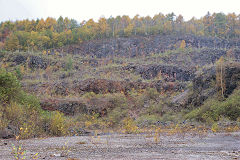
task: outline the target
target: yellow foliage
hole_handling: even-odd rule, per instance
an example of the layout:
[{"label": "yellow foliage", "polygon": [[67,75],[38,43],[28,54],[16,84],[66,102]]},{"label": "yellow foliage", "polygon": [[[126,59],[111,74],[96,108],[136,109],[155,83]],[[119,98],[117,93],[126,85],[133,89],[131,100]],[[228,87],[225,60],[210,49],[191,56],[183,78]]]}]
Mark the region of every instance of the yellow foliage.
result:
[{"label": "yellow foliage", "polygon": [[160,127],[156,129],[155,130],[154,139],[155,143],[157,143],[161,140],[160,139],[161,128]]},{"label": "yellow foliage", "polygon": [[180,49],[184,49],[186,47],[186,43],[185,40],[182,40],[180,45]]},{"label": "yellow foliage", "polygon": [[125,133],[138,133],[138,128],[133,120],[134,119],[129,118],[125,118],[123,121],[123,125],[125,125],[123,127],[125,131]]},{"label": "yellow foliage", "polygon": [[20,68],[21,73],[24,73],[25,69],[23,65],[21,65]]},{"label": "yellow foliage", "polygon": [[67,129],[65,121],[65,118],[63,114],[57,111],[53,112],[53,113],[51,117],[50,124],[50,132],[54,135],[59,135],[57,136],[65,135],[67,133]]},{"label": "yellow foliage", "polygon": [[214,123],[211,128],[212,132],[214,132],[214,133],[218,131],[219,131],[219,127],[217,123]]},{"label": "yellow foliage", "polygon": [[1,68],[7,68],[9,66],[8,63],[3,63],[1,66]]}]

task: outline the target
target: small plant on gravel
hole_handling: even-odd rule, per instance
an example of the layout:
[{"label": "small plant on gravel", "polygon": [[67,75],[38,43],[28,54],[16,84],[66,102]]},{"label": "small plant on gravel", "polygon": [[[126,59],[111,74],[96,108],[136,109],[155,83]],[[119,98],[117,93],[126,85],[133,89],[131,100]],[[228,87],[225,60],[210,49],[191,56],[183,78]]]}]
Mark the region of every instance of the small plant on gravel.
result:
[{"label": "small plant on gravel", "polygon": [[40,153],[37,153],[33,155],[32,158],[33,159],[38,159],[39,158],[38,155]]},{"label": "small plant on gravel", "polygon": [[91,140],[90,138],[91,143],[95,145],[100,143],[100,136],[98,135],[98,131],[95,131],[93,136],[91,136]]},{"label": "small plant on gravel", "polygon": [[214,133],[218,131],[219,131],[219,127],[217,123],[214,123],[211,128],[212,132]]},{"label": "small plant on gravel", "polygon": [[138,133],[139,129],[138,131],[138,128],[135,123],[133,119],[129,118],[125,118],[123,121],[123,125],[125,125],[123,127],[125,131],[125,133]]},{"label": "small plant on gravel", "polygon": [[15,159],[17,160],[21,160],[26,159],[26,155],[25,157],[26,152],[27,151],[23,150],[22,144],[20,142],[20,138],[19,140],[20,136],[16,136],[16,142],[18,143],[14,144],[16,145],[12,144],[12,154],[13,154]]},{"label": "small plant on gravel", "polygon": [[63,157],[67,157],[69,153],[71,150],[71,148],[69,147],[67,142],[65,142],[64,146],[62,148],[61,156]]},{"label": "small plant on gravel", "polygon": [[160,127],[156,129],[155,130],[154,139],[155,143],[159,143],[160,141],[161,128]]},{"label": "small plant on gravel", "polygon": [[240,127],[236,125],[232,125],[234,126],[229,126],[225,128],[225,131],[228,132],[236,132],[240,130]]}]

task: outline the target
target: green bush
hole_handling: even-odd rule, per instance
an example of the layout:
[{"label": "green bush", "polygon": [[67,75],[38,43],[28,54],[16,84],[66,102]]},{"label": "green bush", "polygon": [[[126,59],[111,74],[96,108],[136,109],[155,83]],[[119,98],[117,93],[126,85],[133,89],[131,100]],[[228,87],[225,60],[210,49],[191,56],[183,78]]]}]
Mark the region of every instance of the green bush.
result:
[{"label": "green bush", "polygon": [[3,103],[8,103],[12,100],[18,98],[16,97],[20,95],[21,88],[20,84],[16,77],[11,73],[4,70],[0,70],[0,102]]},{"label": "green bush", "polygon": [[0,75],[0,99],[1,97],[0,104],[0,128],[2,129],[6,127],[10,124],[18,129],[18,133],[20,138],[28,138],[42,135],[44,132],[53,135],[61,136],[66,134],[68,129],[68,124],[63,114],[58,112],[53,112],[49,114],[47,111],[42,111],[39,100],[35,96],[27,94],[22,90],[19,82],[16,77],[11,73],[1,70]]},{"label": "green bush", "polygon": [[113,125],[119,124],[120,121],[127,116],[128,116],[128,110],[125,108],[117,107],[113,109],[108,111],[107,121],[108,120]]},{"label": "green bush", "polygon": [[23,75],[19,66],[18,66],[15,71],[16,71],[16,76],[20,81],[23,77]]},{"label": "green bush", "polygon": [[65,67],[66,71],[71,71],[73,67],[73,61],[71,57],[68,57],[66,64],[66,69]]},{"label": "green bush", "polygon": [[195,119],[199,121],[207,122],[212,123],[215,121],[218,121],[221,117],[225,117],[230,119],[231,120],[236,121],[240,116],[240,90],[235,90],[232,95],[231,95],[224,101],[219,101],[215,98],[210,98],[200,107],[193,110],[187,114],[185,116],[186,119]]},{"label": "green bush", "polygon": [[144,127],[149,127],[151,125],[157,124],[155,123],[160,120],[160,116],[155,114],[149,115],[150,114],[146,114],[139,116],[136,120],[136,122],[139,126]]}]

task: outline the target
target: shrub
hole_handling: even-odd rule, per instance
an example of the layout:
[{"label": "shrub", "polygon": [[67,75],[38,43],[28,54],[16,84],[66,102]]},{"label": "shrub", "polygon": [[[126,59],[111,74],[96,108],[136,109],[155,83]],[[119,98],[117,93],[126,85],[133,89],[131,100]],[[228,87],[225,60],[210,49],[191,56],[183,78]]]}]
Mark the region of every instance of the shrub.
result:
[{"label": "shrub", "polygon": [[115,107],[117,108],[112,109],[114,110],[108,111],[108,116],[107,118],[109,122],[113,125],[119,124],[120,121],[125,117],[126,117],[127,113],[128,113],[127,109],[126,109],[119,107]]},{"label": "shrub", "polygon": [[45,112],[41,109],[39,100],[34,96],[26,93],[22,90],[19,82],[16,77],[11,73],[1,70],[0,73],[0,98],[1,96],[0,105],[0,112],[1,110],[0,118],[0,128],[5,128],[9,125],[11,125],[15,127],[18,132],[20,138],[28,138],[40,135],[44,130],[43,124],[44,116],[43,118],[44,113]]},{"label": "shrub", "polygon": [[160,102],[158,103],[150,104],[150,105],[146,110],[147,113],[152,114],[154,113],[155,115],[156,113],[161,115],[163,111],[163,106],[162,108],[163,104]]},{"label": "shrub", "polygon": [[16,71],[16,77],[20,80],[21,80],[23,76],[21,71],[20,67],[17,67],[15,71]]},{"label": "shrub", "polygon": [[66,71],[71,71],[73,67],[73,62],[71,57],[68,57],[68,59],[66,63],[66,69],[65,67]]},{"label": "shrub", "polygon": [[11,103],[5,106],[4,116],[5,122],[7,119],[8,124],[6,125],[10,124],[13,126],[15,126],[18,131],[19,129],[19,135],[21,139],[23,139],[41,135],[43,132],[44,131],[42,126],[43,122],[43,118],[42,115],[44,115],[37,110],[28,106],[22,105],[15,102],[11,102]]},{"label": "shrub", "polygon": [[146,97],[150,98],[148,99],[153,99],[154,100],[159,97],[159,94],[155,88],[148,88],[145,92]]},{"label": "shrub", "polygon": [[16,98],[19,94],[21,90],[20,84],[16,77],[11,73],[4,70],[0,70],[0,102],[3,103],[8,103],[12,100]]},{"label": "shrub", "polygon": [[208,99],[202,106],[198,108],[193,110],[187,114],[185,116],[186,119],[194,119],[205,122],[212,123],[215,121],[217,121],[223,116],[232,120],[236,121],[239,116],[240,118],[240,100],[239,102],[240,96],[240,90],[235,90],[232,95],[231,95],[224,101],[219,101],[213,97]]},{"label": "shrub", "polygon": [[51,113],[50,122],[50,132],[53,136],[54,135],[60,136],[65,135],[67,134],[67,130],[68,130],[67,126],[65,122],[66,122],[66,120],[63,114],[64,113],[57,112],[59,111],[55,111]]},{"label": "shrub", "polygon": [[123,121],[123,128],[125,131],[125,133],[137,133],[138,131],[138,126],[137,128],[136,124],[133,119],[129,118],[125,118]]},{"label": "shrub", "polygon": [[8,123],[8,121],[5,117],[4,110],[3,111],[3,106],[0,105],[0,130],[1,130],[7,127]]},{"label": "shrub", "polygon": [[144,127],[146,127],[156,124],[156,122],[160,120],[160,116],[155,114],[150,115],[148,114],[144,115],[141,115],[141,116],[137,118],[136,122],[139,126]]}]

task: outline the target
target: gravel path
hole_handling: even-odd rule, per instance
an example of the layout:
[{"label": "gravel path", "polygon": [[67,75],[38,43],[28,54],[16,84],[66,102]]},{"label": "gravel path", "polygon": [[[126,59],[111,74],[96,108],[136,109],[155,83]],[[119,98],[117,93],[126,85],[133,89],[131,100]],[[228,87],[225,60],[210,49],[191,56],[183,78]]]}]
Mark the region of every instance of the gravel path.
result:
[{"label": "gravel path", "polygon": [[[167,159],[171,160],[188,159],[199,159],[216,160],[227,159],[225,160],[234,159],[240,159],[240,132],[236,132],[232,133],[225,133],[209,134],[205,137],[193,136],[188,134],[184,137],[175,135],[161,135],[156,143],[154,135],[148,134],[113,134],[97,136],[84,136],[62,137],[56,137],[41,139],[31,139],[19,141],[26,152],[25,155],[27,160],[32,158],[38,152],[38,159],[55,160],[64,160],[72,158],[79,159],[90,159],[94,160],[99,159],[121,159],[125,160],[134,159],[148,160],[153,159]],[[14,159],[12,151],[12,144],[18,145],[13,139],[10,140],[0,140],[0,160],[10,160]]]}]

